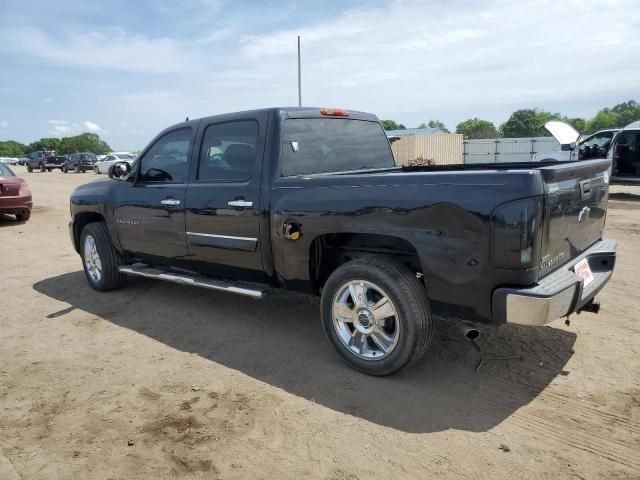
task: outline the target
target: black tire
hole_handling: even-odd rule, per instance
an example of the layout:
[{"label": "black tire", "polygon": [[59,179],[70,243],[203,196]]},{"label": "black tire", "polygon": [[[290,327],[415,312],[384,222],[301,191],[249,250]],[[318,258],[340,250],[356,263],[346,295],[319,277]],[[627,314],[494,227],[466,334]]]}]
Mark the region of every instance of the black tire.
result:
[{"label": "black tire", "polygon": [[85,173],[86,171],[86,169],[85,168],[81,168],[81,173]]},{"label": "black tire", "polygon": [[[392,374],[420,359],[428,349],[433,335],[433,321],[425,287],[408,268],[384,258],[355,259],[342,265],[331,274],[323,289],[321,303],[321,315],[324,331],[340,355],[355,369],[363,373],[376,376],[382,376]],[[362,359],[357,356],[343,344],[334,326],[332,315],[334,298],[345,283],[351,280],[363,280],[381,287],[394,305],[398,313],[399,331],[397,343],[389,355],[380,359]]]},{"label": "black tire", "polygon": [[[118,268],[122,263],[122,257],[113,246],[105,223],[102,222],[88,223],[83,229],[81,233],[80,244],[80,253],[86,277],[91,287],[96,290],[101,291],[108,291],[118,289],[123,287],[126,280],[126,276],[119,272]],[[88,271],[87,265],[85,261],[85,243],[88,236],[91,236],[95,242],[97,253],[99,257],[102,269],[100,278],[97,280],[92,277]]]},{"label": "black tire", "polygon": [[47,168],[47,172],[52,172],[53,169],[51,168]]},{"label": "black tire", "polygon": [[44,163],[40,165],[40,170],[41,172],[45,172],[46,171],[46,167],[45,167]]},{"label": "black tire", "polygon": [[75,167],[75,173],[80,173],[80,168],[79,164],[76,164]]},{"label": "black tire", "polygon": [[30,217],[31,213],[30,210],[26,210],[15,214],[17,221],[28,221]]},{"label": "black tire", "polygon": [[68,169],[66,165],[65,165],[61,167],[62,172],[64,173],[68,173]]},{"label": "black tire", "polygon": [[29,173],[33,172],[33,168],[29,165],[27,165],[27,170]]}]

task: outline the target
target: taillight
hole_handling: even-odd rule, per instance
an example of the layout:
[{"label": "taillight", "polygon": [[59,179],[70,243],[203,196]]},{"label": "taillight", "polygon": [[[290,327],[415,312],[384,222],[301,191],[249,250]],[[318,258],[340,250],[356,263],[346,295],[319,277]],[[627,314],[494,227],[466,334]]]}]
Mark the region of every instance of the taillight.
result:
[{"label": "taillight", "polygon": [[495,267],[513,269],[523,269],[530,268],[536,265],[539,258],[539,253],[542,225],[543,202],[542,197],[530,197],[502,204],[495,208],[492,213],[492,262]]},{"label": "taillight", "polygon": [[28,183],[24,182],[20,184],[19,193],[20,197],[21,196],[31,195],[31,191],[29,186]]},{"label": "taillight", "polygon": [[346,117],[350,115],[350,111],[340,108],[321,108],[320,111],[321,115],[330,116],[339,116]]}]

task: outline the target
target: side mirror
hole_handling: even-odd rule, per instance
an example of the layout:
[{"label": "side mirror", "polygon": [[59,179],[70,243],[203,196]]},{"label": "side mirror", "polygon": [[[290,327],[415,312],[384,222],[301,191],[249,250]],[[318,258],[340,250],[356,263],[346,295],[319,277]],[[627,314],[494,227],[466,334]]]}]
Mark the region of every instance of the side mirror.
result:
[{"label": "side mirror", "polygon": [[108,174],[109,178],[118,180],[122,180],[132,171],[129,163],[125,161],[115,163],[109,167]]}]

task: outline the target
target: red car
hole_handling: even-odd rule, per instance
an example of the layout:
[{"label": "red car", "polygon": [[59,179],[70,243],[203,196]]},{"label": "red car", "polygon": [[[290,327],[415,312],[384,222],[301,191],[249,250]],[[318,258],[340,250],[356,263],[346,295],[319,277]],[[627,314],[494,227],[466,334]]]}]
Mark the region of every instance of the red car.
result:
[{"label": "red car", "polygon": [[15,176],[14,172],[6,165],[0,162],[0,214],[11,214],[15,215],[18,221],[25,221],[30,218],[32,203],[31,189],[24,179]]}]

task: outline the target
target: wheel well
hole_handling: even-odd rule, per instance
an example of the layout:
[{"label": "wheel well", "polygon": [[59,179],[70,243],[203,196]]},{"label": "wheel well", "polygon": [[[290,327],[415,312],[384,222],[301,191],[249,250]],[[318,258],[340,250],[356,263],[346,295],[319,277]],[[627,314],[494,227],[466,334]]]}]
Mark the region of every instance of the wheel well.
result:
[{"label": "wheel well", "polygon": [[79,252],[79,248],[80,236],[83,229],[87,224],[97,222],[103,222],[105,221],[104,217],[100,214],[95,212],[83,212],[76,215],[74,221],[73,229],[74,239],[74,246],[77,252]]},{"label": "wheel well", "polygon": [[417,252],[411,243],[400,237],[385,235],[357,233],[324,234],[314,239],[310,246],[309,259],[309,277],[314,290],[319,291],[333,271],[341,265],[356,258],[371,257],[391,257],[397,262],[406,266],[421,277],[422,269]]}]

